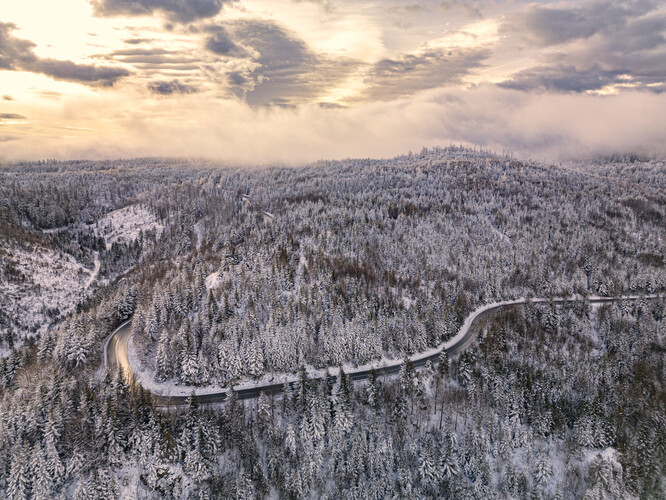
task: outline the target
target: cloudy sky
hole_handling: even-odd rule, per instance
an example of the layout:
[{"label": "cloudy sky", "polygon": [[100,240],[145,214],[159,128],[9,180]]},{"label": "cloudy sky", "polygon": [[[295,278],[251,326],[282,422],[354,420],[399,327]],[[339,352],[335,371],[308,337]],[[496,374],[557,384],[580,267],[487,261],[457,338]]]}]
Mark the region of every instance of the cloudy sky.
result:
[{"label": "cloudy sky", "polygon": [[552,2],[445,0],[381,1],[355,0],[4,0],[0,8],[0,160],[48,158],[107,158],[141,156],[198,156],[253,163],[295,163],[319,159],[363,156],[386,157],[427,146],[464,143],[549,161],[602,153],[634,151],[663,153],[666,142],[666,2],[653,0]]}]

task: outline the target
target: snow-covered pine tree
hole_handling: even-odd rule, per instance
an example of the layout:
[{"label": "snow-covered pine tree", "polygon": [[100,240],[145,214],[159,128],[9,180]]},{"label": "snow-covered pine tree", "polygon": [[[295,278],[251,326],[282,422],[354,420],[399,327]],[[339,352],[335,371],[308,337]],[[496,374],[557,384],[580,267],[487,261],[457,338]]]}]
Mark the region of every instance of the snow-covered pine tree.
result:
[{"label": "snow-covered pine tree", "polygon": [[199,384],[199,369],[197,363],[197,359],[194,350],[194,343],[191,331],[188,329],[186,333],[184,349],[180,356],[181,362],[181,373],[180,377],[182,382],[188,385],[194,385]]},{"label": "snow-covered pine tree", "polygon": [[49,500],[52,498],[53,486],[53,482],[49,472],[43,450],[39,442],[35,442],[33,447],[30,466],[32,473],[32,498],[35,500]]},{"label": "snow-covered pine tree", "polygon": [[14,455],[10,465],[10,469],[9,476],[7,480],[7,500],[22,500],[29,498],[30,484],[30,468],[27,462],[27,455],[23,444],[14,445]]}]

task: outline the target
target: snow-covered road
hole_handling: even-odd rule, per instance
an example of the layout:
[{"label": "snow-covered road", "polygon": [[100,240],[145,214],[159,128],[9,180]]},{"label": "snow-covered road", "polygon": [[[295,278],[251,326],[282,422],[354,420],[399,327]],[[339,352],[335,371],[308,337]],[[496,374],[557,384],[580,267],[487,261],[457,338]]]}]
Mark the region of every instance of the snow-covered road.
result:
[{"label": "snow-covered road", "polygon": [[[469,315],[458,333],[452,338],[436,347],[409,357],[415,367],[425,366],[428,361],[436,363],[442,350],[452,355],[461,352],[470,345],[478,333],[477,323],[487,318],[499,310],[527,303],[547,303],[552,302],[558,304],[585,300],[579,296],[570,298],[524,298],[488,304],[480,307]],[[104,344],[104,357],[106,369],[115,370],[121,367],[129,381],[136,382],[129,360],[127,349],[131,334],[131,321],[127,321],[111,334]],[[266,394],[278,393],[282,391],[285,383],[294,384],[298,381],[298,375],[289,375],[278,383],[270,384],[247,384],[234,387],[238,399],[248,399],[258,397],[262,392]],[[347,375],[353,380],[362,380],[368,378],[373,369],[378,376],[398,373],[404,361],[400,359],[370,363],[348,371]],[[192,388],[192,392],[196,393],[200,404],[209,404],[223,402],[229,393],[228,389],[211,392],[205,388]],[[653,300],[663,298],[659,295],[628,295],[617,297],[587,297],[589,304],[599,304],[623,300]],[[170,395],[153,392],[158,407],[186,405],[189,395]],[[330,367],[326,369],[308,371],[308,378],[319,379],[326,377],[336,380],[339,373],[339,367]]]}]

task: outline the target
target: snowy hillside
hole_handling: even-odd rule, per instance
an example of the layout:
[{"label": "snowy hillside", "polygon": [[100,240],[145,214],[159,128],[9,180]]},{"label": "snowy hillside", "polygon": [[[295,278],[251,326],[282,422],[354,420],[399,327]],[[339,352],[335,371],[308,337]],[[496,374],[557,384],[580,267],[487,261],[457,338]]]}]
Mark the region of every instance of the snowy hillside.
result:
[{"label": "snowy hillside", "polygon": [[65,315],[72,310],[83,297],[85,291],[95,277],[95,269],[86,269],[70,255],[37,245],[30,247],[19,245],[6,238],[1,238],[0,251],[0,269],[4,270],[3,277],[0,281],[0,300],[2,304],[2,316],[5,321],[0,324],[0,334],[4,339],[10,329],[13,333],[14,341],[23,341],[37,333],[43,333],[53,320]]},{"label": "snowy hillside", "polygon": [[[556,167],[463,148],[434,148],[387,160],[354,159],[288,168],[222,168],[213,164],[145,159],[109,162],[56,162],[12,166],[0,172],[0,327],[4,333],[0,363],[0,498],[294,498],[451,498],[455,499],[664,498],[666,470],[666,303],[666,182],[662,160],[634,159]],[[479,316],[478,330],[460,348],[416,367],[410,359],[456,337],[471,311],[518,297],[544,297]],[[401,371],[356,381],[337,370],[390,361]],[[265,383],[280,384],[281,392],[228,393],[225,403],[202,407],[211,392]],[[149,390],[191,395],[195,387],[198,395],[165,412],[165,400]],[[145,391],[119,370],[126,355]],[[587,297],[617,298],[595,308]],[[574,303],[551,300],[574,294],[582,298]],[[24,343],[24,336],[40,333],[39,341]]]},{"label": "snowy hillside", "polygon": [[91,225],[95,235],[104,238],[105,242],[108,247],[119,241],[130,243],[137,239],[141,231],[153,231],[158,238],[164,228],[156,219],[154,215],[145,206],[139,205],[131,205],[121,209],[112,211]]}]

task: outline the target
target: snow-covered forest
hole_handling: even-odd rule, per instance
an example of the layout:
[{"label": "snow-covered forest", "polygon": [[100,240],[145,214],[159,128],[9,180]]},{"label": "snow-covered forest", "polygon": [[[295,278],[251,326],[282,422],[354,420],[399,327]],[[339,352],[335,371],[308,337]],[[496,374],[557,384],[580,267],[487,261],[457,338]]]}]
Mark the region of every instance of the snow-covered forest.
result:
[{"label": "snow-covered forest", "polygon": [[[231,168],[205,162],[147,159],[99,162],[40,162],[0,168],[0,496],[11,498],[522,498],[659,498],[666,494],[665,312],[663,299],[591,306],[584,297],[666,292],[666,169],[663,161],[629,156],[563,166],[544,165],[452,146],[384,160],[322,162],[298,168]],[[102,346],[111,331],[131,317],[133,359],[158,383],[186,386],[224,386],[298,373],[299,382],[284,394],[202,408],[193,397],[187,409],[158,410],[148,392],[103,369]],[[371,378],[369,382],[310,380],[305,369],[357,365],[384,359],[401,359],[452,338],[470,312],[486,303],[522,297],[575,296],[582,298],[573,305],[520,305],[485,322],[480,339],[465,352],[418,371],[407,363],[397,376]]]}]

